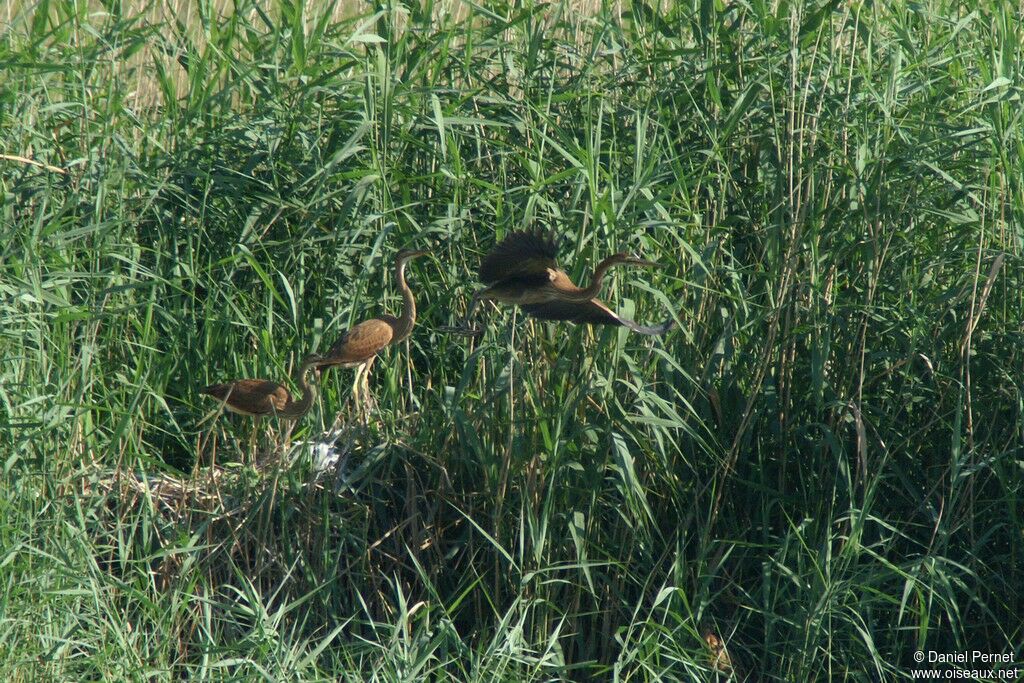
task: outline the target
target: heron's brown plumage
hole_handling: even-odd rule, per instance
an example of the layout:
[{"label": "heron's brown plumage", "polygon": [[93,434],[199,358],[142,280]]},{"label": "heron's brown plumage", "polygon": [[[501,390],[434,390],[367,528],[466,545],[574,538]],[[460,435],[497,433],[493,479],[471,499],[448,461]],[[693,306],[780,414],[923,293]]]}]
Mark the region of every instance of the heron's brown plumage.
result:
[{"label": "heron's brown plumage", "polygon": [[624,326],[637,333],[654,336],[663,334],[675,326],[675,318],[670,318],[660,325],[652,326],[642,325],[615,313],[606,305],[598,299],[593,299],[584,303],[551,302],[539,304],[529,304],[520,306],[526,314],[537,319],[553,321],[566,321],[578,324]]},{"label": "heron's brown plumage", "polygon": [[341,367],[352,367],[364,363],[394,341],[398,319],[392,316],[383,316],[364,321],[346,331],[325,355],[326,364]]},{"label": "heron's brown plumage", "polygon": [[290,399],[290,393],[283,385],[268,380],[252,379],[242,379],[208,386],[200,390],[200,394],[205,394],[225,403],[225,409],[235,413],[252,416],[262,416],[269,415],[284,408]]},{"label": "heron's brown plumage", "polygon": [[401,342],[410,335],[416,320],[416,310],[415,299],[405,277],[405,268],[408,261],[428,253],[425,251],[404,250],[397,255],[395,261],[395,277],[403,299],[402,313],[400,317],[385,314],[362,322],[345,331],[324,357],[320,365],[330,367],[356,367],[352,396],[358,410],[362,402],[359,398],[369,395],[368,374],[377,354],[387,346]]},{"label": "heron's brown plumage", "polygon": [[281,418],[292,419],[300,417],[308,411],[312,403],[314,390],[306,381],[306,372],[320,361],[320,356],[310,355],[303,360],[294,377],[302,393],[298,400],[294,399],[286,387],[276,382],[259,379],[244,379],[211,385],[200,389],[201,394],[208,395],[224,403],[224,407],[232,412],[253,417],[276,416]]},{"label": "heron's brown plumage", "polygon": [[594,298],[601,289],[606,272],[616,265],[652,266],[659,265],[624,253],[613,254],[599,262],[594,271],[590,283],[585,287],[579,287],[556,263],[558,244],[553,235],[536,232],[517,231],[510,234],[490,251],[483,260],[478,272],[479,278],[487,287],[474,293],[464,325],[468,329],[468,321],[480,301],[492,300],[521,306],[530,314],[543,314],[545,319],[623,325],[645,334],[661,334],[663,329],[642,326],[617,316]]},{"label": "heron's brown plumage", "polygon": [[402,251],[397,255],[395,263],[395,277],[403,298],[403,309],[400,317],[385,314],[359,323],[346,331],[323,357],[320,366],[355,367],[371,361],[376,354],[388,346],[399,342],[408,337],[415,324],[416,316],[415,300],[405,278],[405,267],[409,260],[426,254],[426,251]]},{"label": "heron's brown plumage", "polygon": [[600,291],[606,272],[617,264],[652,266],[657,264],[622,253],[614,254],[604,259],[596,266],[590,282],[586,287],[579,287],[556,263],[558,244],[554,237],[537,232],[512,232],[486,255],[478,271],[479,278],[488,287],[475,293],[470,312],[479,301],[492,300],[519,305],[536,304],[560,301],[586,303]]}]

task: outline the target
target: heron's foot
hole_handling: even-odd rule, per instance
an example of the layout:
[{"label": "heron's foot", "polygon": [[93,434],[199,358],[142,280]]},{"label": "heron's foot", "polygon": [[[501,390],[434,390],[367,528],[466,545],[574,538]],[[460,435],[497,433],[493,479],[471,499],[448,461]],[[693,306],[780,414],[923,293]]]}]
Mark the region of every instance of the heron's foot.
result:
[{"label": "heron's foot", "polygon": [[379,405],[374,395],[368,392],[364,401],[364,410],[368,422],[373,415],[379,415],[380,410]]},{"label": "heron's foot", "polygon": [[348,415],[350,419],[362,429],[368,428],[373,421],[375,416],[379,416],[379,406],[372,394],[368,394],[367,397],[362,397],[349,408],[347,405],[343,413]]}]

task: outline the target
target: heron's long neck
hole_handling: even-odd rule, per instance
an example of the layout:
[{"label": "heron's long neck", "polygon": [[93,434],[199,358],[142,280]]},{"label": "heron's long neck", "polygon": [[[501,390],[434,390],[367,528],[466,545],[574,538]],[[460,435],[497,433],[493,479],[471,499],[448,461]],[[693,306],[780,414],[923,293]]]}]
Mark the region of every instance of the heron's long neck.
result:
[{"label": "heron's long neck", "polygon": [[405,270],[406,262],[402,261],[396,265],[395,277],[402,294],[403,300],[403,304],[402,313],[398,321],[392,343],[396,343],[401,341],[408,337],[414,327],[416,318],[416,306],[414,297],[405,279]]},{"label": "heron's long neck", "polygon": [[302,393],[299,400],[289,402],[284,409],[277,413],[278,417],[291,418],[297,418],[305,414],[311,407],[315,394],[315,388],[307,383],[306,377],[313,362],[307,361],[301,365],[294,379],[298,385]]},{"label": "heron's long neck", "polygon": [[603,285],[603,280],[608,270],[617,264],[615,257],[610,257],[601,261],[596,268],[589,285],[581,290],[578,294],[579,298],[587,300],[596,297],[599,293]]}]

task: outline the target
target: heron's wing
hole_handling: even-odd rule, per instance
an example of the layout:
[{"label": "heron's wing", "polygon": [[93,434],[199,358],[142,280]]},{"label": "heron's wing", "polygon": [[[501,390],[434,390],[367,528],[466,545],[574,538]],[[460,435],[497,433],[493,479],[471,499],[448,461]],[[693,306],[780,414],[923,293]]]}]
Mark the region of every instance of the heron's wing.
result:
[{"label": "heron's wing", "polygon": [[290,395],[286,388],[278,383],[267,380],[253,379],[243,379],[231,382],[208,386],[201,389],[200,393],[209,395],[221,401],[226,401],[229,408],[234,411],[250,415],[266,415],[275,410],[279,410],[288,402]]},{"label": "heron's wing", "polygon": [[522,310],[530,316],[541,320],[568,321],[577,323],[600,324],[617,326],[622,324],[621,319],[599,300],[592,299],[587,303],[551,302],[521,305]]},{"label": "heron's wing", "polygon": [[252,379],[242,379],[208,386],[200,389],[200,393],[222,400],[228,396],[235,397],[239,395],[266,396],[272,394],[277,390],[283,388],[280,384],[268,380]]},{"label": "heron's wing", "polygon": [[547,279],[547,269],[557,269],[556,258],[559,245],[552,234],[545,235],[539,232],[516,231],[510,234],[490,251],[485,257],[478,271],[480,281],[489,285],[513,277],[527,276],[540,273]]},{"label": "heron's wing", "polygon": [[548,302],[549,303],[521,305],[522,310],[532,317],[544,320],[559,320],[582,324],[620,326],[624,326],[637,333],[654,336],[665,334],[675,323],[674,318],[670,318],[659,326],[645,326],[618,315],[597,299],[592,299],[584,303]]},{"label": "heron's wing", "polygon": [[394,334],[393,325],[387,320],[396,321],[392,316],[384,316],[362,322],[347,330],[336,343],[332,346],[319,365],[323,366],[338,365],[350,365],[362,363],[370,358],[390,343]]}]

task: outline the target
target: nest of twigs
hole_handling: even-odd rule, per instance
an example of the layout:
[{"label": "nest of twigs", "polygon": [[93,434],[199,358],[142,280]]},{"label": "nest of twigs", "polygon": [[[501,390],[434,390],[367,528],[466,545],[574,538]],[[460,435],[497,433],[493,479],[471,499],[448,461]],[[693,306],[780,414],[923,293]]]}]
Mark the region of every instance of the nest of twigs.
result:
[{"label": "nest of twigs", "polygon": [[[287,574],[293,561],[288,558],[287,546],[292,543],[296,515],[315,527],[323,516],[324,506],[315,503],[321,494],[348,497],[340,484],[348,482],[344,458],[352,444],[342,446],[340,455],[335,449],[336,433],[318,441],[294,444],[287,452],[260,459],[255,466],[230,465],[199,468],[190,476],[88,465],[75,476],[72,491],[67,492],[80,502],[88,500],[87,527],[98,554],[97,563],[118,576],[144,562],[147,570],[156,574],[158,585],[165,586],[177,576],[184,561],[197,562],[210,574],[230,574],[230,567],[244,567],[248,576],[269,578]],[[358,503],[340,501],[327,507],[361,508]],[[288,531],[282,527],[288,518]]]}]

